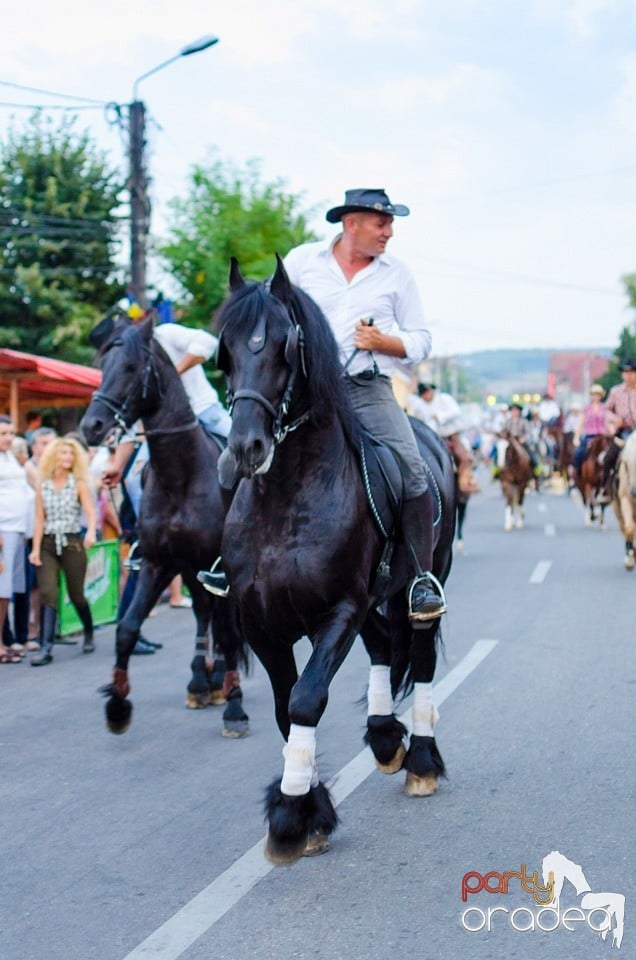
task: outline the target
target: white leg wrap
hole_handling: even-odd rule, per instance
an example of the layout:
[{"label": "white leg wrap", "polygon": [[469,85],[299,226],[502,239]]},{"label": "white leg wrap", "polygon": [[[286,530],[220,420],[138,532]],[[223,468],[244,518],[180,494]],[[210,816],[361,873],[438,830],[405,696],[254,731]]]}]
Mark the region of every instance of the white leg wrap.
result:
[{"label": "white leg wrap", "polygon": [[390,667],[381,665],[375,666],[371,665],[370,670],[369,681],[367,697],[368,701],[368,716],[380,715],[381,716],[390,716],[393,711],[393,699],[391,694],[390,677]]},{"label": "white leg wrap", "polygon": [[414,683],[414,701],[412,711],[412,716],[413,734],[417,736],[434,736],[434,727],[439,718],[438,712],[433,702],[432,693],[432,683]]},{"label": "white leg wrap", "polygon": [[315,736],[316,728],[291,724],[288,740],[282,751],[284,759],[284,771],[281,786],[282,793],[291,796],[299,796],[307,794],[311,786],[317,786],[319,781],[315,761],[315,751],[316,747]]}]

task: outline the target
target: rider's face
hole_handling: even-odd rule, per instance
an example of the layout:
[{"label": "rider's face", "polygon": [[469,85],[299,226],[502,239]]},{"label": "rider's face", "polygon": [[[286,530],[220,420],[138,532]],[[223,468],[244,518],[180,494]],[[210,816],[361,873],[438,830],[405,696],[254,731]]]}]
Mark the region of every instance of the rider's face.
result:
[{"label": "rider's face", "polygon": [[629,389],[636,389],[636,371],[630,370],[622,371],[622,377],[623,381],[628,388]]},{"label": "rider's face", "polygon": [[356,212],[347,216],[347,226],[356,251],[364,256],[375,257],[381,254],[385,251],[388,242],[393,234],[393,217],[389,215],[363,212]]}]

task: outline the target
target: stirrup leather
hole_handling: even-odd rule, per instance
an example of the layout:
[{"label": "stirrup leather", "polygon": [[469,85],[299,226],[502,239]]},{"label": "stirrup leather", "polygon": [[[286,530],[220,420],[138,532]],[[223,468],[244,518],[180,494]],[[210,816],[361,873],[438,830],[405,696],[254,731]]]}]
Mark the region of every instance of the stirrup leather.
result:
[{"label": "stirrup leather", "polygon": [[216,571],[216,568],[223,562],[220,555],[215,561],[209,571],[200,571],[197,575],[197,579],[208,592],[216,596],[224,598],[228,596],[230,589],[229,582],[226,587],[215,586],[214,584],[207,582],[205,578],[215,576],[215,570],[217,577],[226,576],[223,570]]},{"label": "stirrup leather", "polygon": [[[430,571],[424,574],[421,574],[413,578],[408,589],[407,598],[409,620],[415,623],[435,619],[439,617],[447,611],[447,606],[446,599],[443,587],[439,580]],[[421,612],[413,611],[412,602],[413,592],[416,586],[422,582],[429,583],[433,586],[441,602],[441,607],[437,610],[429,612]]]}]

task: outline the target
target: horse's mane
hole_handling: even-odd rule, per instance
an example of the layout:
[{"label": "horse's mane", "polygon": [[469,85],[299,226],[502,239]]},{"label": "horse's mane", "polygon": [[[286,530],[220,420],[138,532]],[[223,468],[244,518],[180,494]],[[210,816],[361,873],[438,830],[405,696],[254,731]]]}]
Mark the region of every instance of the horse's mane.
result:
[{"label": "horse's mane", "polygon": [[[298,287],[292,286],[290,309],[287,318],[298,322],[303,332],[305,360],[307,372],[306,388],[311,422],[318,426],[324,425],[335,417],[340,421],[346,437],[350,444],[356,448],[361,427],[352,407],[346,388],[336,342],[327,320],[317,304]],[[218,315],[218,326],[220,333],[238,328],[251,332],[260,316],[275,309],[285,310],[285,306],[260,283],[248,283],[237,291],[226,301]]]}]

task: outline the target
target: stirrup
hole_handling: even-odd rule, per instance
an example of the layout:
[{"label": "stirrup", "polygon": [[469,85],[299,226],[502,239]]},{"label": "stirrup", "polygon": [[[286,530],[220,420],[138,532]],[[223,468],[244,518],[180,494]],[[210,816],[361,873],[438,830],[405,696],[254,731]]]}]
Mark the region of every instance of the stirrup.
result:
[{"label": "stirrup", "polygon": [[[416,627],[418,623],[424,622],[438,618],[447,611],[447,606],[446,599],[443,587],[439,580],[429,571],[413,578],[408,589],[407,598],[409,619]],[[436,611],[422,612],[414,611],[412,607],[412,600],[414,589],[423,582],[431,584],[442,603]]]},{"label": "stirrup", "polygon": [[209,593],[222,598],[227,597],[230,591],[230,587],[224,570],[220,569],[216,570],[217,566],[222,563],[222,559],[219,555],[208,572],[207,570],[197,572],[197,580]]},{"label": "stirrup", "polygon": [[139,543],[136,539],[131,546],[127,557],[123,562],[123,566],[131,572],[140,572],[141,566],[142,558],[136,555],[136,553]]}]

